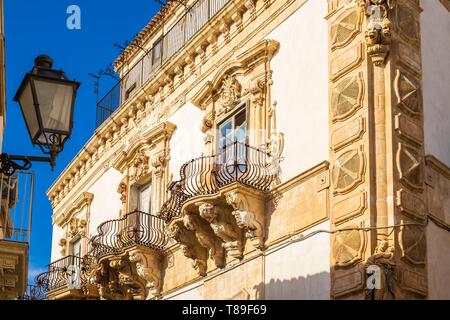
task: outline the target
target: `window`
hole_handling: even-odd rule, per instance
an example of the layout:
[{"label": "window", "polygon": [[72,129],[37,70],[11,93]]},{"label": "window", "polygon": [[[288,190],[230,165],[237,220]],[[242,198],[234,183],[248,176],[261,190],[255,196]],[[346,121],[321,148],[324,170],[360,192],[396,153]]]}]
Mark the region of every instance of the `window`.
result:
[{"label": "window", "polygon": [[152,65],[158,65],[160,64],[162,60],[163,48],[163,39],[162,37],[156,41],[155,42],[153,45],[152,52]]},{"label": "window", "polygon": [[224,164],[228,174],[240,174],[245,172],[247,153],[247,132],[248,134],[247,125],[247,107],[242,107],[236,112],[232,114],[222,122],[218,126],[217,152],[220,156],[217,160],[223,164]]},{"label": "window", "polygon": [[150,213],[151,207],[151,184],[146,184],[138,189],[137,192],[137,210],[142,212],[149,213]]},{"label": "window", "polygon": [[77,239],[76,241],[72,242],[71,249],[72,255],[74,256],[81,257],[81,239]]},{"label": "window", "polygon": [[233,114],[225,120],[219,125],[218,149],[224,148],[226,146],[236,141],[244,144],[247,143],[247,109],[244,107],[237,112]]}]

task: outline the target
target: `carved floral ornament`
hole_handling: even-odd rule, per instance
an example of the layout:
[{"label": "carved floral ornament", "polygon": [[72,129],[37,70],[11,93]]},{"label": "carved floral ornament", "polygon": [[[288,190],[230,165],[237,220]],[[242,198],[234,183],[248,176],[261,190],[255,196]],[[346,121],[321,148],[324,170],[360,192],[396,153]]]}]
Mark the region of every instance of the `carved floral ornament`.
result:
[{"label": "carved floral ornament", "polygon": [[52,222],[56,225],[66,230],[65,235],[60,239],[58,244],[61,248],[61,254],[64,255],[66,254],[67,245],[70,240],[78,236],[85,237],[87,233],[88,226],[87,221],[89,221],[90,213],[90,207],[94,197],[94,194],[87,192],[83,192],[73,203],[71,207],[63,214],[58,215],[56,219]]}]

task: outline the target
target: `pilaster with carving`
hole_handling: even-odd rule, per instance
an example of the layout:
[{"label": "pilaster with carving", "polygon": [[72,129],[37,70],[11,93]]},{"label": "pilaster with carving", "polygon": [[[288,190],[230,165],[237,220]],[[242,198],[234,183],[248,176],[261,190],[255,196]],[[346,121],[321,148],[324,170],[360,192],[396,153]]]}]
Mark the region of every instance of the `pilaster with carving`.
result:
[{"label": "pilaster with carving", "polygon": [[[366,298],[379,299],[404,299],[423,298],[427,296],[426,242],[423,224],[425,220],[423,126],[421,83],[420,12],[419,2],[415,0],[361,0],[347,1],[331,0],[330,5],[330,75],[332,91],[330,101],[331,151],[330,156],[335,166],[331,169],[333,190],[331,213],[333,226],[351,228],[372,227],[370,231],[361,231],[361,240],[356,235],[356,231],[339,232],[332,237],[332,294],[334,298],[355,297],[364,298],[361,293],[365,286],[366,273],[372,264],[380,267],[383,287],[365,294]],[[345,258],[353,255],[358,256],[356,260]],[[357,147],[359,141],[365,141]]]}]

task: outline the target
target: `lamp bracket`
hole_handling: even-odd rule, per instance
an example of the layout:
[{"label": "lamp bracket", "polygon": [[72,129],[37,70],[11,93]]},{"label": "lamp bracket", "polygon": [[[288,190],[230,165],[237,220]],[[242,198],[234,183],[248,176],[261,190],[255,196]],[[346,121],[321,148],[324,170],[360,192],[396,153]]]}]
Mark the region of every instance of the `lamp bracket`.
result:
[{"label": "lamp bracket", "polygon": [[[55,164],[55,154],[53,154],[49,157],[24,156],[13,155],[9,155],[3,152],[0,156],[0,173],[1,173],[7,176],[11,176],[18,170],[24,171],[29,170],[32,166],[32,162],[45,162],[50,163],[53,171]],[[21,161],[22,164],[17,163],[16,161]]]}]

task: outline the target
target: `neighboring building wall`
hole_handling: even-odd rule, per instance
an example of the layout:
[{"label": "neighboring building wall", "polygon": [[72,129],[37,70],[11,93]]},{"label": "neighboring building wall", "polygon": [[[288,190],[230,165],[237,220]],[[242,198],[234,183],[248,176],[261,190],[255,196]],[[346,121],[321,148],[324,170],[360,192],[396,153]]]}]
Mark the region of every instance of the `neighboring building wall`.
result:
[{"label": "neighboring building wall", "polygon": [[449,88],[450,80],[450,13],[440,0],[422,0],[421,5],[424,10],[421,15],[422,53],[423,83],[424,110],[425,132],[425,153],[432,155],[450,167],[450,120],[448,116],[450,108],[450,92]]},{"label": "neighboring building wall", "polygon": [[[271,62],[273,73],[272,100],[277,101],[277,130],[285,134],[285,146],[283,154],[282,171],[282,180],[286,181],[303,171],[328,158],[328,78],[328,51],[327,42],[328,34],[327,23],[324,18],[327,13],[327,1],[308,1],[302,7],[265,38],[276,40],[281,44],[279,50]],[[314,131],[314,138],[310,135]]]},{"label": "neighboring building wall", "polygon": [[442,228],[430,220],[426,230],[427,244],[427,254],[428,258],[427,262],[428,266],[428,281],[429,299],[443,299],[447,300],[450,299],[450,290],[448,290],[450,283],[450,232]]},{"label": "neighboring building wall", "polygon": [[450,267],[450,172],[450,168],[432,156],[426,156],[426,188],[428,201],[427,202],[427,210],[429,222],[426,228],[427,259],[428,267],[428,279],[429,295],[430,299],[449,299],[450,297]]}]

